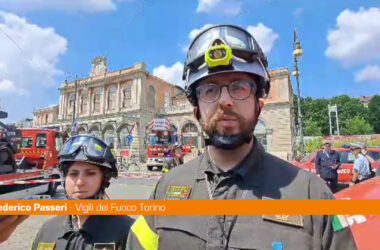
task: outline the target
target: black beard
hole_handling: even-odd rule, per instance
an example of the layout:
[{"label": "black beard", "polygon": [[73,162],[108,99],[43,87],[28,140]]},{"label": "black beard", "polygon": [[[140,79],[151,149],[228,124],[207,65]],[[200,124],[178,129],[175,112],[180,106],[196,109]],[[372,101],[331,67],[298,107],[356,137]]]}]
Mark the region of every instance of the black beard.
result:
[{"label": "black beard", "polygon": [[[226,150],[231,150],[235,149],[239,147],[245,143],[249,143],[252,139],[254,130],[258,119],[255,119],[251,122],[248,121],[235,112],[229,111],[224,111],[219,109],[210,119],[207,123],[202,119],[200,119],[201,126],[209,138],[205,140],[206,145],[212,145],[218,148]],[[242,132],[233,135],[231,130],[227,128],[218,128],[217,123],[225,114],[228,115],[232,115],[236,117]]]},{"label": "black beard", "polygon": [[[205,120],[201,118],[200,121],[202,128],[205,132],[210,138],[215,135],[217,135],[225,137],[238,136],[238,135],[244,137],[244,138],[248,138],[252,137],[257,121],[257,119],[253,119],[252,121],[248,121],[237,113],[230,111],[225,111],[221,109],[217,109],[219,110],[210,118],[210,120],[206,122]],[[233,134],[231,130],[228,128],[218,127],[217,123],[223,116],[224,115],[230,115],[236,117],[238,121],[238,123],[242,131],[238,134]]]}]

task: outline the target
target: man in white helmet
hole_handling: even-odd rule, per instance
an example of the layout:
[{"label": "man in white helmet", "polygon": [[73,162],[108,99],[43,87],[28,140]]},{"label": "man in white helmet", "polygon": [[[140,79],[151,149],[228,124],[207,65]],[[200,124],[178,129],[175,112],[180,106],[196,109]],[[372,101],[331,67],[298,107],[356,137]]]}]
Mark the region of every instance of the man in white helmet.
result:
[{"label": "man in white helmet", "polygon": [[371,178],[371,174],[370,165],[368,160],[362,153],[362,149],[366,146],[362,143],[358,142],[352,142],[354,143],[350,143],[350,149],[352,153],[353,153],[355,157],[354,164],[353,175],[352,179],[350,183],[350,186],[368,179]]},{"label": "man in white helmet", "polygon": [[[263,106],[261,98],[269,93],[270,81],[267,69],[267,59],[251,34],[238,26],[230,25],[217,25],[202,31],[190,45],[184,70],[187,97],[194,107],[194,114],[208,136],[204,153],[197,158],[173,169],[161,178],[152,195],[152,199],[333,199],[332,193],[321,179],[314,175],[293,166],[287,162],[267,153],[252,134]],[[210,216],[192,215],[145,215],[139,217],[131,228],[128,240],[128,249],[292,249],[356,249],[349,229],[334,232],[332,225],[332,216],[314,215],[288,215],[284,216],[266,215],[214,215]]]}]

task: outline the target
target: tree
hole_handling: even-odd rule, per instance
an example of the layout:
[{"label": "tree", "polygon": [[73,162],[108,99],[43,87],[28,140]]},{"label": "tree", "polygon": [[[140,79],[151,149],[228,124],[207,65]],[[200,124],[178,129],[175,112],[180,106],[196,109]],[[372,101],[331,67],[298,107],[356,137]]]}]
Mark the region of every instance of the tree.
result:
[{"label": "tree", "polygon": [[[361,104],[358,98],[354,98],[347,95],[340,95],[330,99],[320,98],[314,99],[310,97],[305,98],[301,98],[301,110],[303,117],[303,129],[305,135],[329,135],[330,132],[328,110],[328,105],[337,105],[338,109],[339,123],[341,133],[344,134],[348,133],[352,135],[352,131],[356,130],[351,127],[358,123],[357,118],[354,123],[352,120],[355,117],[362,118],[360,121],[364,120],[364,124],[368,124],[380,133],[380,97],[373,98],[371,101],[368,109]],[[294,113],[296,126],[298,123],[297,96],[294,96]],[[359,130],[362,131],[366,131],[366,134],[370,130],[369,127],[364,127],[365,130]],[[335,124],[335,120],[331,121]]]},{"label": "tree", "polygon": [[317,122],[311,119],[305,121],[305,126],[304,131],[306,136],[321,136],[322,134],[321,129]]},{"label": "tree", "polygon": [[[358,98],[352,98],[347,95],[341,95],[339,96],[333,97],[330,101],[331,106],[332,105],[337,104],[338,108],[338,113],[341,131],[345,134],[354,134],[349,132],[347,132],[352,130],[352,124],[347,124],[352,121],[353,117],[363,118],[365,123],[368,123],[368,111],[360,102]],[[354,121],[358,121],[357,119]]]},{"label": "tree", "polygon": [[305,146],[306,152],[311,153],[309,152],[314,152],[318,150],[322,147],[323,143],[323,139],[320,137],[316,137],[318,138],[314,138],[306,142]]},{"label": "tree", "polygon": [[370,124],[374,129],[375,134],[376,133],[380,133],[380,97],[379,95],[375,95],[370,101],[368,105],[368,120]]},{"label": "tree", "polygon": [[362,117],[356,116],[352,118],[345,121],[346,125],[344,129],[343,130],[344,134],[353,135],[358,135],[369,134],[373,133],[373,129],[372,126]]},{"label": "tree", "polygon": [[[304,98],[301,97],[301,111],[303,119],[303,129],[305,135],[311,135],[309,128],[306,131],[306,128],[312,125],[318,132],[319,130],[321,135],[326,135],[329,133],[328,110],[327,112],[328,99],[321,98],[319,99],[314,99],[310,97]],[[297,96],[294,96],[294,108],[295,124],[298,125],[298,109]],[[314,123],[310,125],[309,121]],[[319,129],[315,128],[318,127]]]}]

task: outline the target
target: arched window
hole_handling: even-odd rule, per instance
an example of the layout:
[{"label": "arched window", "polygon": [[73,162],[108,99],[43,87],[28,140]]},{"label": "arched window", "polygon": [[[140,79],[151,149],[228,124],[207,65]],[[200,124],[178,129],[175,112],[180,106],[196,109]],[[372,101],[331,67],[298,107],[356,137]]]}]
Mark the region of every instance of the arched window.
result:
[{"label": "arched window", "polygon": [[69,104],[68,111],[68,115],[71,116],[73,115],[75,102],[75,96],[73,92],[69,97]]},{"label": "arched window", "polygon": [[194,149],[194,147],[197,148],[198,146],[198,130],[197,126],[193,123],[191,122],[189,122],[184,125],[183,126],[181,130],[182,142],[184,144],[191,144]]},{"label": "arched window", "polygon": [[132,90],[132,86],[131,84],[127,84],[125,88],[123,90],[123,108],[129,107],[131,106]]},{"label": "arched window", "polygon": [[107,100],[108,102],[107,101],[108,106],[108,110],[115,110],[116,108],[116,102],[117,92],[117,88],[114,86],[112,86],[109,88]]},{"label": "arched window", "polygon": [[98,126],[95,126],[91,127],[88,133],[91,135],[95,136],[99,138],[100,138],[100,133],[99,128]]},{"label": "arched window", "polygon": [[265,124],[262,120],[258,120],[257,124],[254,131],[254,134],[259,142],[262,144],[266,151],[267,149],[267,129]]},{"label": "arched window", "polygon": [[93,111],[96,112],[100,112],[101,97],[101,93],[100,90],[96,90],[94,93],[93,98]]},{"label": "arched window", "polygon": [[85,128],[84,127],[80,127],[78,130],[78,134],[86,134]]},{"label": "arched window", "polygon": [[155,108],[155,90],[153,86],[149,86],[148,95],[148,100],[147,98],[148,103],[148,107],[153,108]]},{"label": "arched window", "polygon": [[82,93],[84,94],[81,94],[80,101],[81,102],[80,111],[83,115],[84,114],[87,112],[88,106],[88,95],[86,93]]},{"label": "arched window", "polygon": [[120,145],[121,148],[124,149],[129,147],[128,140],[127,138],[129,134],[128,131],[127,126],[126,124],[121,127],[123,128],[121,128],[119,133]]},{"label": "arched window", "polygon": [[109,127],[108,125],[104,131],[104,141],[109,145],[115,146],[114,145],[116,136],[115,131],[115,129],[111,126],[109,124]]}]

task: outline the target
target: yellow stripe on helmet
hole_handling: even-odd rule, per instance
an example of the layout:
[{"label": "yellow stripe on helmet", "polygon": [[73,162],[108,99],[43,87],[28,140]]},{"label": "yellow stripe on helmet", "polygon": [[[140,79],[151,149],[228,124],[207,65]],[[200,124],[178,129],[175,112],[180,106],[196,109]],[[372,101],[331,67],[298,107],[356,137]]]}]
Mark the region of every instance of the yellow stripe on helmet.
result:
[{"label": "yellow stripe on helmet", "polygon": [[134,223],[131,228],[132,232],[135,234],[139,241],[142,247],[147,250],[157,250],[158,248],[159,237],[150,227],[146,221],[144,217],[145,216],[140,215]]}]

